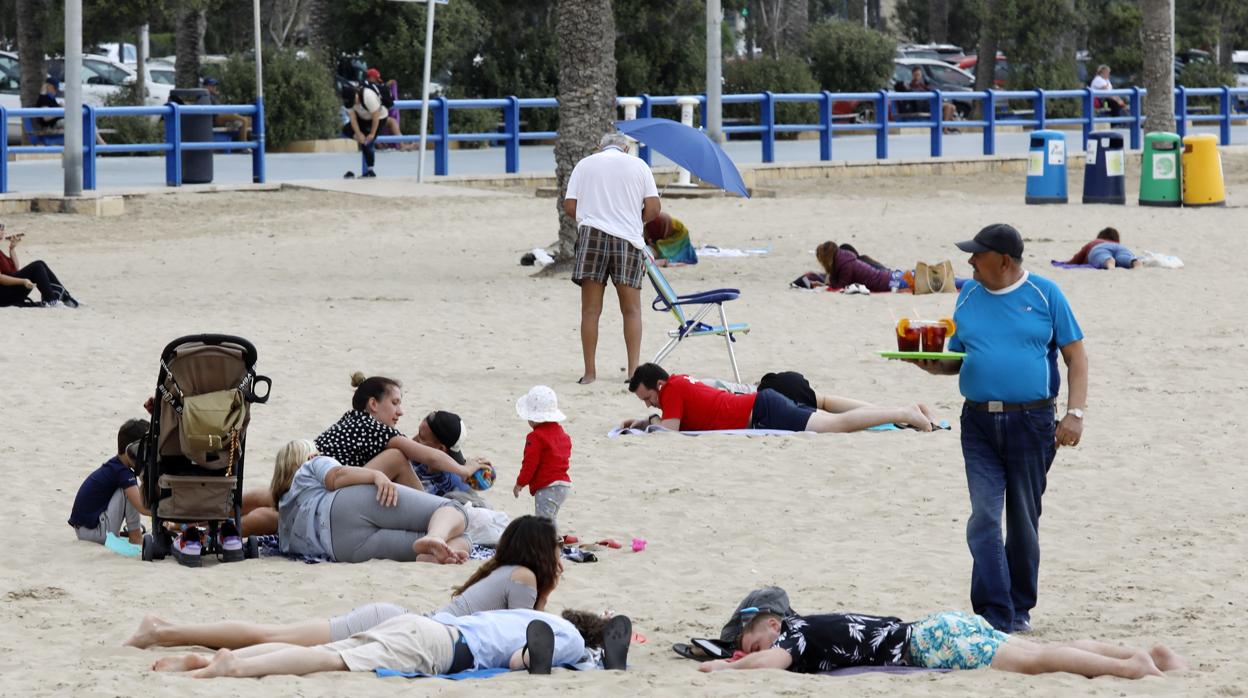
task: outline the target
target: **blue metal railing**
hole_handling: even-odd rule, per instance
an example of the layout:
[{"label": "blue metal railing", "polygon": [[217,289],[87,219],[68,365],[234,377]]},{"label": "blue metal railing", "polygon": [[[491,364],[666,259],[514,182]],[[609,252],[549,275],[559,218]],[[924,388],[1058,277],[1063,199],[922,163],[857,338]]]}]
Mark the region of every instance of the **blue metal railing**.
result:
[{"label": "blue metal railing", "polygon": [[[877,159],[889,158],[889,130],[901,127],[926,128],[930,133],[930,156],[943,155],[945,128],[981,128],[983,155],[994,155],[999,126],[1041,128],[1064,125],[1081,127],[1084,148],[1093,129],[1101,124],[1127,129],[1130,149],[1140,149],[1144,118],[1141,109],[1144,90],[1136,87],[1095,93],[1087,88],[1070,90],[1044,90],[961,92],[768,93],[723,95],[723,105],[757,105],[756,121],[724,125],[725,136],[758,135],[763,163],[774,162],[776,134],[809,132],[818,133],[820,161],[833,160],[834,134],[854,132],[875,135]],[[84,107],[84,189],[96,189],[96,157],[103,153],[136,152],[164,152],[168,186],[181,186],[182,154],[187,151],[252,149],[253,182],[265,182],[264,105],[260,99],[253,105],[176,105],[133,107]],[[557,138],[556,131],[524,131],[523,109],[557,109],[557,99],[508,97],[491,99],[430,99],[430,143],[434,152],[434,175],[442,176],[450,173],[450,144],[454,141],[500,143],[505,150],[505,172],[520,172],[520,147],[523,142]],[[1232,123],[1248,121],[1248,112],[1235,110],[1248,103],[1248,88],[1177,88],[1174,95],[1178,134],[1186,135],[1189,124],[1217,124],[1221,145],[1230,144]],[[179,117],[184,114],[239,114],[253,116],[253,139],[245,142],[184,142]],[[160,143],[96,145],[96,119],[107,116],[149,118],[156,115],[165,119],[165,139]],[[499,110],[502,130],[478,133],[451,133],[452,110]],[[8,153],[62,153],[61,145],[9,146],[0,138],[0,193],[8,192]],[[776,119],[779,104],[814,104],[818,115],[817,123],[783,123]],[[636,117],[652,117],[656,108],[676,108],[681,97],[641,95],[637,97]],[[63,117],[64,109],[0,109],[0,123],[7,123],[7,117]],[[1096,105],[1109,96],[1122,97],[1128,105],[1120,116],[1110,116]],[[955,121],[944,120],[944,106],[953,103],[969,114],[980,104],[979,117]],[[1191,98],[1217,97],[1217,110],[1193,110]],[[377,143],[417,143],[417,135],[377,136]],[[398,100],[394,107],[405,111],[420,110],[419,100]],[[1055,116],[1054,103],[1073,103],[1076,108],[1056,110],[1078,116]],[[705,124],[706,98],[695,95]],[[640,155],[649,164],[652,153],[643,145]],[[859,118],[870,113],[871,121]]]},{"label": "blue metal railing", "polygon": [[[99,154],[114,153],[164,152],[165,156],[166,185],[182,186],[182,161],[184,152],[204,150],[251,150],[253,183],[265,182],[265,137],[263,100],[258,98],[253,105],[183,105],[172,103],[156,106],[123,106],[109,107],[83,106],[83,190],[97,189],[97,159]],[[219,114],[233,114],[250,116],[252,121],[252,139],[247,141],[183,141],[180,116],[185,115],[215,116]],[[111,144],[97,143],[98,119],[105,117],[126,117],[149,118],[154,116],[164,118],[165,141],[155,143]],[[9,153],[63,153],[64,145],[48,144],[9,146],[6,138],[0,138],[0,194],[9,192]],[[29,108],[7,109],[0,105],[0,124],[8,124],[8,117],[18,117],[25,121],[34,118],[65,118],[65,108]]]}]

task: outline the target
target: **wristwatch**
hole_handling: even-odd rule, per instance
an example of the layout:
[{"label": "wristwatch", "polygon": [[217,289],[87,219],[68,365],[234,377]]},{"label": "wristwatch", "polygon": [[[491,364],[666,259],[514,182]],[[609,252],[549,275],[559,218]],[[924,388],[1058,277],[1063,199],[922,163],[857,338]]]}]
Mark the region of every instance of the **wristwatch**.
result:
[{"label": "wristwatch", "polygon": [[1081,421],[1084,417],[1084,408],[1069,408],[1066,414],[1073,416]]}]

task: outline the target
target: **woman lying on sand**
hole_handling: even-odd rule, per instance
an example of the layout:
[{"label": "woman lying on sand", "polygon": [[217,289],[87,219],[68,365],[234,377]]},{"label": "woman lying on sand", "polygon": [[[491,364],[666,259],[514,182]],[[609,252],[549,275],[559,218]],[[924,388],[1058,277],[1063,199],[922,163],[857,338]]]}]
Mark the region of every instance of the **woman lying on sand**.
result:
[{"label": "woman lying on sand", "polygon": [[[433,613],[460,616],[488,610],[519,609],[543,610],[562,573],[561,543],[550,520],[532,516],[522,516],[512,521],[499,538],[495,556],[487,561],[460,587],[456,588],[449,604]],[[136,632],[124,644],[140,648],[197,645],[213,649],[235,649],[267,643],[283,643],[308,646],[340,641],[397,616],[410,613],[407,609],[392,603],[372,603],[354,609],[344,615],[279,625],[268,625],[245,621],[222,621],[210,623],[172,623],[151,615],[144,618]]]},{"label": "woman lying on sand", "polygon": [[468,520],[461,504],[392,482],[383,471],[343,466],[334,459],[319,454],[312,442],[296,439],[279,451],[270,488],[273,500],[278,502],[280,547],[283,553],[325,558],[340,562],[360,562],[372,559],[450,563],[461,563],[467,559],[471,544],[463,535]]},{"label": "woman lying on sand", "polygon": [[1040,643],[996,631],[980,616],[957,612],[939,612],[909,623],[894,617],[879,617],[856,614],[825,614],[804,616],[751,607],[737,612],[742,631],[737,645],[745,655],[736,660],[716,660],[703,663],[698,669],[707,672],[729,669],[775,668],[804,673],[817,673],[845,667],[898,665],[945,669],[967,669],[990,668],[1026,674],[1069,672],[1091,678],[1106,675],[1135,679],[1189,668],[1185,660],[1164,645],[1157,644],[1150,651],[1089,640],[1055,644]]},{"label": "woman lying on sand", "polygon": [[336,642],[309,647],[280,643],[267,643],[233,651],[221,648],[214,656],[191,654],[164,658],[152,668],[158,671],[192,671],[195,678],[300,675],[325,671],[373,671],[380,668],[428,674],[452,674],[475,669],[526,669],[532,674],[549,674],[552,666],[577,664],[586,658],[586,647],[603,648],[606,669],[624,669],[632,623],[625,615],[608,620],[596,614],[567,610],[560,617],[534,610],[513,609],[482,612],[466,616],[440,615],[434,618],[411,614],[396,616],[368,630]]}]

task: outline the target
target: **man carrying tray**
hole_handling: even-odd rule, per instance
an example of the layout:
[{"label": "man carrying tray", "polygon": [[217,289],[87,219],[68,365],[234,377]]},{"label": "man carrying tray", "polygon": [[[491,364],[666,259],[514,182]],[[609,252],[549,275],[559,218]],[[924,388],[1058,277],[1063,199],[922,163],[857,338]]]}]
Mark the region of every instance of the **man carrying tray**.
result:
[{"label": "man carrying tray", "polygon": [[[1087,402],[1088,361],[1081,330],[1064,295],[1053,282],[1022,269],[1023,240],[1017,229],[1003,223],[984,227],[973,239],[956,245],[969,254],[974,276],[959,293],[953,318],[958,331],[949,341],[948,351],[966,353],[960,360],[912,360],[930,374],[958,374],[960,391],[966,399],[961,417],[961,441],[972,508],[966,538],[973,558],[971,600],[975,612],[1005,633],[1027,632],[1037,596],[1039,556],[1038,525],[1047,473],[1059,446],[1078,446]],[[1066,365],[1070,385],[1065,416],[1057,423],[1054,411],[1061,383],[1056,360],[1059,349]],[[1007,538],[1002,542],[1001,519],[1004,504]]]}]

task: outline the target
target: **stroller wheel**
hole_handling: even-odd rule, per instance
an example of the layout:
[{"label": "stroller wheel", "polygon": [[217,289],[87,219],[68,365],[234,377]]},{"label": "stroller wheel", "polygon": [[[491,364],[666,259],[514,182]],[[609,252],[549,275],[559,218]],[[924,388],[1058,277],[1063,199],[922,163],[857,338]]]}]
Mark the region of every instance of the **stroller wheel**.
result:
[{"label": "stroller wheel", "polygon": [[259,540],[254,536],[250,536],[247,540],[245,550],[245,555],[246,559],[255,559],[259,557]]},{"label": "stroller wheel", "polygon": [[155,560],[154,554],[155,552],[155,543],[152,534],[148,533],[143,536],[141,556],[143,561],[152,562]]}]

